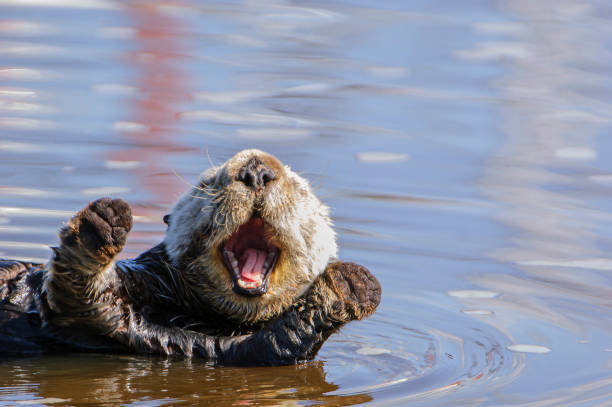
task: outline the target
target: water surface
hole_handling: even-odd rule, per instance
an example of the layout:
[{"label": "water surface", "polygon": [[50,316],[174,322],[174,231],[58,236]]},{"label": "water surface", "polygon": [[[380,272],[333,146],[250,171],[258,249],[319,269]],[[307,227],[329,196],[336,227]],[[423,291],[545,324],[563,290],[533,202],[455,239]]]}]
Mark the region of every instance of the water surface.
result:
[{"label": "water surface", "polygon": [[193,360],[107,355],[67,355],[0,361],[0,405],[172,405],[180,403],[226,405],[294,405],[543,406],[600,407],[612,405],[612,256],[612,169],[610,132],[612,89],[612,8],[604,1],[383,1],[210,1],[116,2],[105,0],[0,0],[0,257],[45,261],[61,224],[89,201],[102,196],[124,197],[132,206],[137,220],[122,257],[132,257],[163,239],[163,219],[175,198],[211,163],[221,163],[242,148],[260,148],[274,154],[312,182],[319,196],[331,207],[338,234],[341,258],[367,265],[381,280],[384,297],[378,312],[367,321],[349,324],[325,344],[314,362],[281,368],[218,368]]}]

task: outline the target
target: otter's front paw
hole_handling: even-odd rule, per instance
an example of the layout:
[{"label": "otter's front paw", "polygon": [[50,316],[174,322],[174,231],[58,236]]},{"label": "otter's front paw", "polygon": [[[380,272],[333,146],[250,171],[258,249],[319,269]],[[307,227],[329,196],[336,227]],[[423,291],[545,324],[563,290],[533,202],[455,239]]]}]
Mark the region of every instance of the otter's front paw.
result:
[{"label": "otter's front paw", "polygon": [[346,262],[338,262],[329,264],[324,274],[325,279],[338,298],[331,305],[330,316],[338,321],[347,322],[352,320],[365,318],[373,313],[380,302],[381,294],[381,288],[377,279],[364,267],[354,263]]},{"label": "otter's front paw", "polygon": [[102,198],[91,203],[77,214],[61,232],[60,236],[63,243],[73,247],[81,245],[91,253],[102,260],[109,260],[122,250],[125,244],[127,235],[131,228],[133,223],[130,206],[124,201],[120,199]]}]

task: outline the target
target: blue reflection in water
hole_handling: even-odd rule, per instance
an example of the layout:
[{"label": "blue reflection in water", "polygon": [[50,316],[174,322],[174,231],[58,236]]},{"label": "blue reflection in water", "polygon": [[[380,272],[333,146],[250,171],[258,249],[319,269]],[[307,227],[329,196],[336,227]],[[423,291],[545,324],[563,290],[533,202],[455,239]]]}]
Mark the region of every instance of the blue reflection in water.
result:
[{"label": "blue reflection in water", "polygon": [[195,403],[280,405],[294,403],[401,405],[477,405],[582,406],[610,404],[610,242],[611,143],[604,137],[610,126],[608,7],[605,2],[522,1],[441,3],[392,1],[374,5],[365,1],[296,3],[278,0],[251,2],[114,2],[102,0],[0,1],[0,256],[45,261],[60,225],[88,201],[102,194],[120,195],[132,204],[137,220],[124,255],[133,256],[163,239],[162,217],[178,194],[207,166],[224,161],[240,149],[254,146],[271,152],[311,180],[319,196],[332,206],[343,258],[365,264],[381,278],[384,294],[379,312],[366,322],[351,324],[330,339],[315,362],[295,367],[263,369],[214,368],[195,361],[104,355],[75,355],[0,362],[0,403],[29,402],[42,404],[100,402],[148,405]]}]

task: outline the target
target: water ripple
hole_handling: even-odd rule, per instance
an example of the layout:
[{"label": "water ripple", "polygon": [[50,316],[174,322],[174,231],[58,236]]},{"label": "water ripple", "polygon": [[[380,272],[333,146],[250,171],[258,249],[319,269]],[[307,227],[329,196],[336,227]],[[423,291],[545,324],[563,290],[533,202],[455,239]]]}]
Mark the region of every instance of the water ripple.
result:
[{"label": "water ripple", "polygon": [[[372,396],[376,405],[393,405],[425,400],[434,402],[450,391],[469,392],[475,386],[486,386],[489,392],[515,379],[523,368],[523,357],[510,351],[513,341],[503,333],[476,320],[429,305],[426,309],[415,303],[405,303],[403,310],[395,309],[391,314],[380,312],[358,327],[352,325],[344,329],[339,336],[331,338],[321,355],[330,371],[330,379],[341,387],[341,395],[368,394]],[[367,378],[367,383],[361,383],[358,378]],[[359,333],[364,331],[370,332],[367,336]],[[430,320],[430,324],[422,323]]]}]

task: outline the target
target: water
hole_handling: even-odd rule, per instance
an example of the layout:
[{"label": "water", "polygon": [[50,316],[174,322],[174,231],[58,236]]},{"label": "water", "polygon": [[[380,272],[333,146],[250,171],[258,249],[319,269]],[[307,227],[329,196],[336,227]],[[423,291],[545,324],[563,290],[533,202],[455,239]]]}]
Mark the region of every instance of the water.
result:
[{"label": "water", "polygon": [[161,219],[175,199],[211,162],[220,163],[240,149],[254,147],[269,151],[313,182],[320,197],[331,206],[339,238],[341,258],[366,265],[381,279],[384,297],[378,312],[366,322],[353,323],[329,339],[313,363],[279,368],[214,368],[196,360],[107,355],[67,355],[0,362],[0,405],[174,405],[182,402],[221,405],[289,405],[546,406],[597,407],[612,406],[612,256],[612,144],[609,138],[612,103],[612,9],[606,1],[523,0],[483,1],[215,1],[113,2],[105,0],[0,0],[0,256],[45,261],[61,224],[88,201],[106,195],[124,197],[133,207],[137,221],[123,256],[129,258],[161,241],[165,229]]}]

